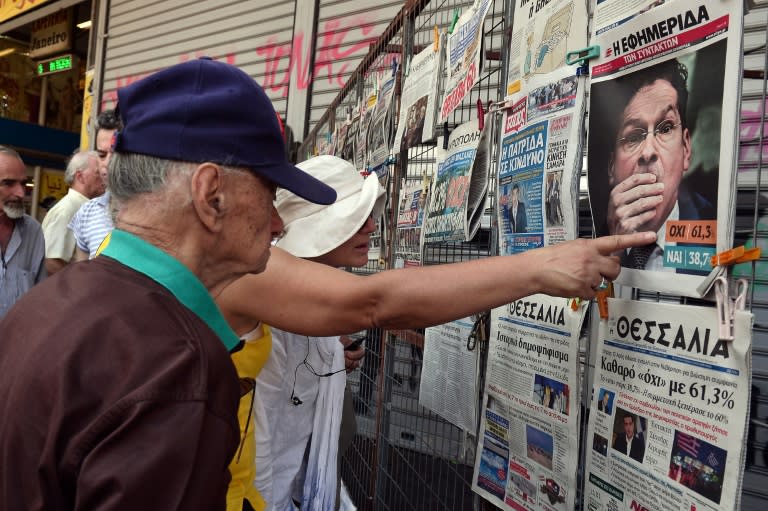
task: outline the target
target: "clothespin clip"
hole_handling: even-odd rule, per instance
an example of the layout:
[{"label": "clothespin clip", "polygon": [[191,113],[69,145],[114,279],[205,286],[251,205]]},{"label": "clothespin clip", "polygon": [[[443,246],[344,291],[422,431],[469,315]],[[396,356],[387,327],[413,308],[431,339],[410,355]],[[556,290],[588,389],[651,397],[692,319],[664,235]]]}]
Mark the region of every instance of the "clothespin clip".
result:
[{"label": "clothespin clip", "polygon": [[736,296],[732,299],[729,292],[728,281],[726,277],[718,277],[714,282],[718,315],[718,336],[720,340],[734,341],[734,315],[735,311],[745,309],[748,286],[748,280],[739,278],[736,282]]},{"label": "clothespin clip", "polygon": [[396,57],[395,59],[394,57],[391,66],[392,74],[391,72],[391,77],[393,77],[393,79],[396,75],[398,65]]},{"label": "clothespin clip", "polygon": [[582,299],[577,297],[578,298],[575,298],[571,299],[570,307],[572,311],[577,311],[581,305],[583,301]]},{"label": "clothespin clip", "polygon": [[761,249],[758,247],[748,248],[748,249],[743,246],[739,246],[712,256],[710,262],[712,266],[727,266],[740,263],[758,260],[761,255]]},{"label": "clothespin clip", "polygon": [[594,58],[598,58],[600,54],[600,49],[599,45],[593,45],[582,49],[573,51],[567,52],[566,57],[566,65],[572,65],[578,63],[583,63]]},{"label": "clothespin clip", "polygon": [[609,281],[607,283],[607,288],[602,290],[597,290],[595,294],[600,318],[604,320],[607,320],[609,316],[608,302],[608,298],[614,297],[614,291],[613,282]]},{"label": "clothespin clip", "polygon": [[408,76],[410,71],[411,57],[412,56],[408,55],[405,61],[404,67],[403,70],[403,76],[406,77]]},{"label": "clothespin clip", "polygon": [[438,28],[437,25],[434,25],[433,30],[433,52],[437,53],[439,51],[440,37],[440,33]]},{"label": "clothespin clip", "polygon": [[482,132],[484,128],[485,112],[483,106],[483,101],[479,98],[477,101],[478,129]]},{"label": "clothespin clip", "polygon": [[758,260],[761,256],[761,250],[759,247],[747,248],[741,246],[728,250],[724,251],[711,257],[710,262],[714,269],[709,274],[696,289],[700,296],[706,296],[718,278],[722,278],[727,271],[726,267],[731,265]]},{"label": "clothespin clip", "polygon": [[576,68],[576,76],[585,76],[589,75],[589,68],[587,64],[584,64]]},{"label": "clothespin clip", "polygon": [[503,101],[499,103],[492,103],[494,102],[489,103],[488,112],[486,113],[496,113],[512,107],[512,102]]},{"label": "clothespin clip", "polygon": [[446,150],[448,149],[448,140],[449,136],[448,129],[448,121],[446,120],[443,125],[443,149]]},{"label": "clothespin clip", "polygon": [[448,31],[448,34],[452,34],[453,31],[458,21],[460,14],[459,8],[455,8],[453,12],[453,18],[450,27]]}]

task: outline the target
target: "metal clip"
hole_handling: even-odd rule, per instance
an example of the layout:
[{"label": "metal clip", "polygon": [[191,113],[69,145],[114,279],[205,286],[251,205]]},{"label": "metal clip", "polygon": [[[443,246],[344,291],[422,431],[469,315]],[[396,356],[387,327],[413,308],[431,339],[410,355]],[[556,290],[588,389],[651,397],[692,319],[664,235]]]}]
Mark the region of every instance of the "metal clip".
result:
[{"label": "metal clip", "polygon": [[566,57],[566,64],[571,65],[593,59],[594,58],[598,58],[600,53],[600,49],[599,45],[594,45],[578,50],[567,52]]}]

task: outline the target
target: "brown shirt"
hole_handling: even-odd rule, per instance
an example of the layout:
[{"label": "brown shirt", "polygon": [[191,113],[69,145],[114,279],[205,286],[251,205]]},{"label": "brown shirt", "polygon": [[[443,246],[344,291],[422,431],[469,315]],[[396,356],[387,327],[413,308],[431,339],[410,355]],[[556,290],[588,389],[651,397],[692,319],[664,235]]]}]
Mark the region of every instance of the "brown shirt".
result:
[{"label": "brown shirt", "polygon": [[239,442],[236,412],[239,394],[238,380],[227,350],[211,329],[157,282],[103,255],[90,262],[74,264],[30,291],[0,323],[0,487],[0,507],[3,511],[46,509],[126,510],[223,509],[229,476],[227,466]]}]

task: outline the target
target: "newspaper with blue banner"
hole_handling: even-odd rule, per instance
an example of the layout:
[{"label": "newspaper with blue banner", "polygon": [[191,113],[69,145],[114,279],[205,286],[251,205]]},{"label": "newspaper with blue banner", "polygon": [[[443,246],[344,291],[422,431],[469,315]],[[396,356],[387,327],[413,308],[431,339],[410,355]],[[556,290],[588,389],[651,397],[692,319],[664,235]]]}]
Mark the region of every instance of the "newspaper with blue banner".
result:
[{"label": "newspaper with blue banner", "polygon": [[578,438],[580,419],[579,335],[584,317],[584,307],[572,308],[568,299],[536,294],[492,310],[485,390],[472,487],[474,491],[499,508],[532,511],[567,511],[575,509],[579,452]]},{"label": "newspaper with blue banner", "polygon": [[596,511],[623,509],[681,511],[738,510],[743,476],[750,397],[752,324],[752,314],[737,307],[725,319],[734,339],[723,339],[717,308],[609,299],[607,320],[600,321],[594,364],[592,393],[586,442],[587,452],[585,471],[585,509]]}]

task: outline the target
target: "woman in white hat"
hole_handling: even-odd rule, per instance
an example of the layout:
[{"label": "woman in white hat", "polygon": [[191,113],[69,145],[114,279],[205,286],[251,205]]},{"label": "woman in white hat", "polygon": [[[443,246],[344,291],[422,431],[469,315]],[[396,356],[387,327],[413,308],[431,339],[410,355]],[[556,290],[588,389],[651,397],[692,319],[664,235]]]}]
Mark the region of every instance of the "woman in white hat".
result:
[{"label": "woman in white hat", "polygon": [[[272,354],[256,380],[256,391],[264,412],[256,416],[257,487],[272,511],[296,510],[295,502],[302,509],[334,509],[337,495],[337,456],[346,382],[345,370],[355,369],[364,353],[363,347],[344,352],[344,345],[350,342],[347,337],[312,337],[295,334],[272,328]],[[363,178],[353,165],[337,157],[324,155],[313,158],[298,165],[301,169],[337,190],[337,202],[327,206],[313,204],[282,188],[277,193],[275,205],[284,223],[284,233],[275,245],[295,256],[333,267],[361,267],[368,263],[369,239],[384,208],[385,195],[375,174]]]},{"label": "woman in white hat", "polygon": [[[246,338],[245,348],[232,356],[241,376],[256,375],[270,352],[270,331],[259,320],[304,334],[323,335],[357,332],[367,328],[406,329],[435,325],[487,310],[538,292],[555,296],[592,298],[602,282],[615,279],[620,269],[618,258],[612,254],[626,248],[645,245],[655,240],[655,233],[608,236],[592,240],[575,240],[514,255],[459,263],[385,271],[364,278],[329,266],[363,264],[367,259],[367,241],[371,227],[369,217],[380,213],[383,200],[375,177],[362,178],[347,162],[325,155],[299,165],[339,191],[337,203],[329,207],[293,204],[284,191],[278,192],[278,210],[286,225],[286,234],[272,252],[266,272],[243,276],[214,297],[234,331]],[[292,334],[291,346],[301,345],[304,350],[292,349],[281,363],[282,373],[274,372],[287,382],[288,396],[282,395],[282,405],[288,409],[312,408],[309,402],[329,396],[338,404],[338,392],[306,392],[301,383],[307,372],[323,385],[337,389],[343,377],[343,356],[339,360],[338,341],[317,342],[315,338]],[[246,427],[257,416],[257,435],[264,418],[259,401],[269,396],[263,381],[255,390],[253,410],[241,399],[240,420],[243,432],[243,448],[230,465],[232,476],[228,498],[228,509],[264,509],[265,504],[253,487],[253,436]],[[297,495],[324,510],[331,487],[323,467],[336,467],[336,453],[327,443],[313,442],[327,451],[309,455],[321,461],[318,472],[306,481],[324,481],[321,494],[298,489]],[[275,501],[273,474],[279,476],[282,466],[271,463],[256,473],[257,487],[263,490],[266,501],[282,511]],[[262,424],[262,432],[286,431],[292,421],[272,414],[274,425],[269,430]],[[322,415],[312,413],[312,435],[325,437],[337,428],[332,420],[320,434],[313,421]],[[307,441],[292,437],[287,440],[303,455]],[[332,346],[333,358],[325,357],[318,346]],[[339,262],[342,252],[361,262]],[[337,165],[348,168],[345,174],[331,172]],[[320,369],[312,365],[316,355],[324,361]],[[261,444],[257,457],[271,456]],[[296,258],[288,252],[323,264],[316,264]],[[298,353],[301,357],[294,365],[287,361]],[[281,448],[272,443],[269,451],[279,453]],[[338,379],[323,374],[339,372]],[[337,417],[334,412],[321,417]],[[349,182],[339,176],[352,176]]]}]

